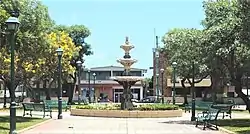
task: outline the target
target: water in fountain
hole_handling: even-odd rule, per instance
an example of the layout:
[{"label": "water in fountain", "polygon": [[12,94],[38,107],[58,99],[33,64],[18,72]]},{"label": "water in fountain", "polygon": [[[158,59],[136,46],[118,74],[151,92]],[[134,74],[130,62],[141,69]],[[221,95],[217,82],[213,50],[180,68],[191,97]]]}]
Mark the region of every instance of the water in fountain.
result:
[{"label": "water in fountain", "polygon": [[122,110],[126,110],[133,109],[133,105],[131,100],[133,97],[133,96],[130,89],[131,89],[131,85],[132,87],[135,83],[144,79],[142,76],[131,76],[130,71],[132,65],[138,61],[136,60],[131,58],[130,53],[129,55],[130,50],[134,48],[134,46],[129,43],[128,38],[127,36],[126,39],[125,44],[120,46],[120,48],[121,48],[125,51],[125,55],[120,59],[116,61],[124,66],[124,71],[122,76],[118,76],[112,77],[110,78],[116,81],[121,85],[122,85],[124,89],[123,90],[123,94],[121,98],[121,108]]}]

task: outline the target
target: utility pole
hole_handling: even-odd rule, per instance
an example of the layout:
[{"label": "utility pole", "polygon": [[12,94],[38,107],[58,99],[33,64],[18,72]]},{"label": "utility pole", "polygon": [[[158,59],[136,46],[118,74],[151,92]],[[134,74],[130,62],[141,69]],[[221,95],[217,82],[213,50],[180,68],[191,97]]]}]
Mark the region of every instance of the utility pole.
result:
[{"label": "utility pole", "polygon": [[156,36],[156,42],[155,57],[155,72],[156,76],[155,74],[156,78],[156,91],[157,101],[159,101],[159,94],[160,96],[159,87],[159,51],[158,40],[158,36]]}]

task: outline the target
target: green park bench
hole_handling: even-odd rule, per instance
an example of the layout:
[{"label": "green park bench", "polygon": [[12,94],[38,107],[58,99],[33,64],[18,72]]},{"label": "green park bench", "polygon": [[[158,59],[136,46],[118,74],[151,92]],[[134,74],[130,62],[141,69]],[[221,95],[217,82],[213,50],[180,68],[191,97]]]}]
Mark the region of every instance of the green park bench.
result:
[{"label": "green park bench", "polygon": [[[195,109],[198,110],[208,110],[213,104],[213,102],[198,101],[195,101]],[[192,102],[189,103],[184,105],[186,106],[185,107],[184,106],[185,114],[187,110],[190,114],[190,111],[192,107]]]},{"label": "green park bench", "polygon": [[[46,116],[50,116],[51,119],[52,117],[52,110],[49,108],[44,105],[46,104],[40,103],[22,103],[23,107],[24,110],[23,115],[24,116],[27,114],[31,116],[32,118],[32,112],[34,111],[39,112],[43,112],[43,119],[46,115],[46,112],[49,112],[50,114]],[[29,111],[29,113],[25,113],[28,111]]]},{"label": "green park bench", "polygon": [[[58,108],[58,100],[44,100],[44,104],[51,109],[56,108]],[[65,109],[65,111],[69,110],[71,108],[68,104],[67,106],[67,101],[63,100],[62,101],[62,109]]]},{"label": "green park bench", "polygon": [[234,105],[235,104],[214,104],[216,105],[212,105],[211,107],[217,109],[219,109],[221,114],[222,112],[223,114],[222,118],[224,119],[225,116],[229,116],[231,120],[232,109]]},{"label": "green park bench", "polygon": [[196,119],[196,127],[198,127],[199,123],[202,123],[203,125],[203,129],[204,131],[207,126],[207,128],[209,127],[213,127],[211,126],[215,125],[215,127],[218,131],[217,122],[217,118],[220,111],[220,109],[209,108],[209,110],[207,111],[201,112],[203,113],[198,113]]}]

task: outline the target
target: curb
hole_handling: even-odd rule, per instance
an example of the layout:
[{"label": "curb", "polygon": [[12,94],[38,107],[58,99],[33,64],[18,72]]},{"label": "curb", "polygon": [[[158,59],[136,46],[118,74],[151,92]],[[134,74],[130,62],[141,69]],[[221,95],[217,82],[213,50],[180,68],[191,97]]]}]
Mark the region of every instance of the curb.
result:
[{"label": "curb", "polygon": [[236,133],[221,127],[217,126],[219,130],[219,131],[229,134],[236,134]]},{"label": "curb", "polygon": [[39,126],[44,124],[54,119],[51,118],[49,119],[34,125],[28,127],[17,131],[17,134],[20,134],[26,131]]}]

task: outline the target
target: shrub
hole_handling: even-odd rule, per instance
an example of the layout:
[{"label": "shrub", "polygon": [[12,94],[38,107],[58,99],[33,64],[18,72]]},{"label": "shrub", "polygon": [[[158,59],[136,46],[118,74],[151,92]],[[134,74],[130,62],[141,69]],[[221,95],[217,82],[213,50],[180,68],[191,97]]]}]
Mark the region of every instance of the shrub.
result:
[{"label": "shrub", "polygon": [[76,106],[76,109],[87,109],[102,110],[119,110],[120,109],[120,105],[118,104],[93,104],[89,105],[84,105]]},{"label": "shrub", "polygon": [[142,111],[146,111],[153,110],[151,111],[158,110],[177,110],[180,108],[176,105],[164,104],[144,104],[146,105],[141,105],[135,109],[137,109]]},{"label": "shrub", "polygon": [[[138,107],[134,108],[134,110],[147,111],[152,110],[150,111],[159,110],[176,110],[180,108],[176,105],[164,104],[146,104],[144,105],[139,105]],[[103,110],[120,110],[120,104],[92,104],[88,105],[84,105],[76,106],[76,109],[86,109]]]}]

